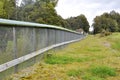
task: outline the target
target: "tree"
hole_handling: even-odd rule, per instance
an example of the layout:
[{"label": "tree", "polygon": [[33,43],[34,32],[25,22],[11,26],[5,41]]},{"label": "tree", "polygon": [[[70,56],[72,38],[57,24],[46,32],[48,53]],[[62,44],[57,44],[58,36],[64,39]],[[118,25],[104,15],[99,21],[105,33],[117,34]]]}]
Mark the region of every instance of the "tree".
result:
[{"label": "tree", "polygon": [[104,14],[100,16],[96,16],[96,18],[94,18],[94,23],[93,24],[94,30],[94,34],[102,32],[102,30],[103,30],[111,32],[115,32],[119,30],[117,20],[112,18],[111,19],[111,15],[107,13],[104,13]]},{"label": "tree", "polygon": [[66,27],[67,25],[67,21],[65,21],[64,18],[63,20],[61,16],[57,15],[57,13],[54,8],[57,0],[38,0],[34,1],[36,0],[31,0],[28,2],[27,2],[28,0],[24,0],[18,10],[19,11],[18,18],[19,20],[26,21],[35,22],[39,23],[48,24],[60,26]]},{"label": "tree", "polygon": [[89,31],[89,24],[86,17],[82,14],[76,17],[72,17],[65,20],[69,23],[71,29],[72,28],[74,30],[76,30],[82,28],[87,34]]},{"label": "tree", "polygon": [[11,19],[13,16],[15,9],[15,4],[16,4],[15,0],[1,0],[0,3],[0,17],[2,18]]},{"label": "tree", "polygon": [[6,13],[4,7],[3,9],[4,5],[4,1],[2,0],[0,2],[0,16],[1,18],[5,18],[6,17]]},{"label": "tree", "polygon": [[110,18],[116,21],[118,26],[118,30],[120,33],[120,14],[114,11],[114,10],[112,11],[111,11],[109,15],[110,15]]},{"label": "tree", "polygon": [[84,31],[87,33],[89,32],[89,27],[90,27],[86,17],[82,14],[82,15],[79,16],[79,17],[81,20],[81,25]]}]

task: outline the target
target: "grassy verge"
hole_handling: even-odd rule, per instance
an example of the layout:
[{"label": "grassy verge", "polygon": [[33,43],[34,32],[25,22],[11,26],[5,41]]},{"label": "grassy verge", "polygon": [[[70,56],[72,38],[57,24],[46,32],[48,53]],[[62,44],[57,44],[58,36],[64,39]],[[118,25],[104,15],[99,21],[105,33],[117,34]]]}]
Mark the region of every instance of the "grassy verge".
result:
[{"label": "grassy verge", "polygon": [[119,44],[120,38],[120,33],[113,33],[112,35],[105,37],[101,37],[100,39],[99,35],[93,36],[90,35],[85,39],[81,41],[73,43],[69,45],[65,48],[61,50],[56,50],[48,52],[51,55],[46,55],[46,58],[40,63],[36,64],[31,68],[26,69],[28,70],[23,70],[23,71],[10,77],[8,80],[119,80],[120,78],[120,48]]},{"label": "grassy verge", "polygon": [[90,73],[91,71],[92,75],[97,76],[101,78],[105,78],[109,76],[116,76],[116,70],[113,68],[106,66],[101,66],[103,65],[99,66],[93,67],[90,69]]}]

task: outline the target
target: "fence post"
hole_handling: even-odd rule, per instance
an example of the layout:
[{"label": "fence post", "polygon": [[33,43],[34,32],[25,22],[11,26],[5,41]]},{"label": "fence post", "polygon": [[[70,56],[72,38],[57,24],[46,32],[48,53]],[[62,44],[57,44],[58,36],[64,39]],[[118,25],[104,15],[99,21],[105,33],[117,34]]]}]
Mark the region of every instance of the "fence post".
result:
[{"label": "fence post", "polygon": [[[33,29],[33,36],[32,34],[33,38],[32,36],[33,40],[33,51],[36,51],[36,31],[34,27]],[[36,57],[34,57],[34,62],[36,62]]]},{"label": "fence post", "polygon": [[[17,49],[17,40],[16,29],[17,28],[13,27],[13,58],[16,59],[17,57],[17,52],[18,54]],[[18,65],[16,65],[15,68],[15,72],[18,72]]]}]

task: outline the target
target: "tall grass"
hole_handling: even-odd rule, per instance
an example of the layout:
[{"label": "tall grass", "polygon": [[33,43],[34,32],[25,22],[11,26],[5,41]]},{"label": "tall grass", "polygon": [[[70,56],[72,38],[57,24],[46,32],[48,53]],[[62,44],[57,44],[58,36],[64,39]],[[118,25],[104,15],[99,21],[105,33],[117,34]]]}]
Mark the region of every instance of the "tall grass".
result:
[{"label": "tall grass", "polygon": [[115,49],[120,51],[120,41],[117,41],[113,43],[112,47]]},{"label": "tall grass", "polygon": [[72,76],[75,77],[80,76],[81,72],[81,70],[79,69],[72,69],[68,71],[67,74],[68,76]]},{"label": "tall grass", "polygon": [[84,80],[104,80],[106,79],[94,76],[88,74],[86,75],[85,75],[81,78]]},{"label": "tall grass", "polygon": [[107,36],[108,41],[110,41],[112,45],[112,48],[116,50],[119,50],[120,52],[120,34],[118,33],[114,33],[114,34],[108,37]]},{"label": "tall grass", "polygon": [[109,76],[116,76],[116,70],[113,68],[106,66],[95,66],[97,67],[93,67],[90,69],[90,73],[91,71],[92,75],[97,76],[103,78],[105,78]]},{"label": "tall grass", "polygon": [[45,62],[49,64],[67,64],[75,62],[82,62],[87,61],[92,59],[88,57],[75,57],[67,55],[61,55],[63,56],[58,55],[54,55],[54,54],[50,56],[48,56],[46,57]]}]

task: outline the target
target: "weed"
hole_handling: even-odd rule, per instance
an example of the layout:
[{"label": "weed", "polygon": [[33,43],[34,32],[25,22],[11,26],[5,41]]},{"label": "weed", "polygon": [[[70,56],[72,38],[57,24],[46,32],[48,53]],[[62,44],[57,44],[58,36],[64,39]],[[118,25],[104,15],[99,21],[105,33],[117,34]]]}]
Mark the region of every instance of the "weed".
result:
[{"label": "weed", "polygon": [[49,64],[66,64],[74,62],[82,62],[90,60],[90,58],[86,57],[74,57],[66,55],[62,56],[53,55],[51,56],[46,57],[45,62]]},{"label": "weed", "polygon": [[114,34],[108,37],[107,36],[108,42],[109,40],[112,44],[112,48],[120,51],[120,34],[118,33],[114,33]]},{"label": "weed", "polygon": [[45,60],[46,63],[51,64],[65,64],[73,62],[75,60],[71,57],[65,56],[49,56],[51,57],[47,57]]},{"label": "weed", "polygon": [[89,70],[91,71],[92,75],[97,76],[103,78],[105,78],[109,76],[116,76],[116,70],[112,68],[105,66],[95,66],[97,67],[93,67]]},{"label": "weed", "polygon": [[74,69],[72,69],[68,71],[67,74],[68,76],[72,76],[75,77],[80,76],[81,72],[81,70],[80,69],[76,70]]},{"label": "weed", "polygon": [[81,78],[84,80],[106,80],[104,78],[100,78],[95,76],[88,75],[85,75]]},{"label": "weed", "polygon": [[117,41],[112,45],[113,49],[115,49],[120,50],[120,42],[118,41]]},{"label": "weed", "polygon": [[97,52],[101,51],[101,49],[95,48],[91,48],[87,50],[93,52]]}]

